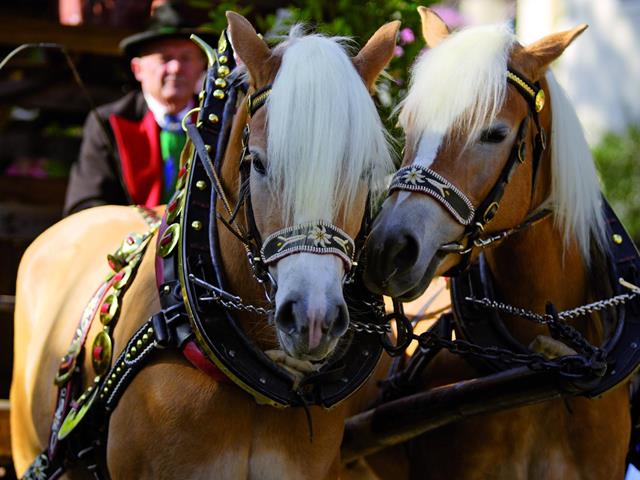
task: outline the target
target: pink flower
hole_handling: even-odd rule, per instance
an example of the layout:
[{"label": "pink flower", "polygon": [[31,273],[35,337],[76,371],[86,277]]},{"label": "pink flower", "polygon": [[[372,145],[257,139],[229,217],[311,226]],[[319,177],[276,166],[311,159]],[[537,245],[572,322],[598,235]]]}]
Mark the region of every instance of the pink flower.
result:
[{"label": "pink flower", "polygon": [[405,44],[409,44],[414,42],[415,41],[415,37],[414,33],[411,28],[407,27],[402,29],[399,33],[400,43],[404,45]]},{"label": "pink flower", "polygon": [[404,53],[404,49],[399,45],[396,45],[395,49],[394,50],[394,57],[402,57]]}]

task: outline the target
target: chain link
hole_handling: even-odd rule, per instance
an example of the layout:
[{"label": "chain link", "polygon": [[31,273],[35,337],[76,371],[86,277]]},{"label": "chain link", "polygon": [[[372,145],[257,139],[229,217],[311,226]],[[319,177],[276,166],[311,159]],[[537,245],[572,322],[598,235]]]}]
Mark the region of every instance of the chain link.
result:
[{"label": "chain link", "polygon": [[[563,321],[574,319],[583,316],[598,312],[607,308],[622,305],[640,295],[639,293],[633,292],[618,295],[608,299],[598,301],[558,313],[558,318]],[[542,324],[548,324],[553,321],[553,317],[549,314],[540,314],[524,309],[486,298],[482,298],[466,297],[465,300],[469,302],[488,309],[492,309],[500,312],[521,317]]]}]

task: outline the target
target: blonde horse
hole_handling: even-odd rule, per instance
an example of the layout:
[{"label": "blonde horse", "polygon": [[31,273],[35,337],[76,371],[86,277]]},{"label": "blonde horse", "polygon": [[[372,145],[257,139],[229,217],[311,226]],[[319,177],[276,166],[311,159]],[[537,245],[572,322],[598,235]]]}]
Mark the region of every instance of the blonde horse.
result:
[{"label": "blonde horse", "polygon": [[[238,325],[260,350],[272,350],[273,370],[283,363],[293,371],[304,366],[317,370],[339,349],[350,322],[342,284],[351,263],[342,250],[323,251],[332,234],[345,245],[359,233],[370,189],[377,188],[392,166],[383,128],[370,95],[377,77],[392,56],[399,21],[382,26],[355,57],[350,58],[340,40],[316,35],[302,36],[298,30],[272,50],[242,16],[228,12],[230,42],[246,67],[251,105],[238,101],[220,173],[221,190],[227,192],[231,206],[241,200],[240,163],[250,170],[248,188],[257,233],[268,243],[271,234],[286,235],[286,225],[314,223],[312,248],[301,248],[268,262],[264,276],[277,284],[270,323],[262,315],[232,311]],[[330,410],[318,407],[280,409],[255,402],[254,397],[228,379],[216,380],[203,371],[191,365],[177,349],[168,348],[155,353],[127,387],[109,418],[105,465],[111,478],[337,478],[340,446],[347,406],[342,402]],[[147,225],[135,208],[107,206],[83,211],[56,224],[40,236],[26,252],[19,268],[15,322],[15,355],[11,402],[12,445],[16,470],[20,475],[46,446],[56,401],[56,388],[53,383],[61,356],[66,352],[85,305],[109,271],[106,258],[129,232],[147,231]],[[264,287],[256,280],[234,225],[247,225],[248,210],[239,208],[233,221],[218,198],[217,238],[226,290],[240,297],[245,304],[264,305]],[[158,249],[167,248],[166,234],[158,247],[150,242],[137,273],[119,304],[117,327],[113,331],[114,358],[124,350],[130,337],[161,308],[153,266]],[[105,351],[96,348],[80,365],[86,389],[93,379],[92,357],[100,357]],[[91,341],[103,328],[96,321],[87,334]],[[203,224],[195,221],[184,228],[197,234]],[[214,188],[204,181],[196,183],[197,191]],[[219,118],[210,115],[199,121],[215,123]],[[205,342],[196,334],[197,344],[207,353]],[[243,129],[248,136],[247,150],[243,150]]]},{"label": "blonde horse", "polygon": [[[599,272],[605,252],[623,247],[628,238],[606,234],[599,187],[593,162],[576,115],[547,67],[587,26],[551,35],[523,48],[505,27],[483,26],[452,33],[436,14],[421,6],[423,35],[429,48],[415,63],[409,92],[400,107],[400,120],[407,137],[403,166],[392,183],[391,192],[375,222],[367,244],[368,258],[365,281],[374,291],[410,301],[424,291],[433,277],[456,271],[465,261],[477,259],[482,250],[482,279],[490,278],[499,301],[541,314],[549,301],[559,310],[568,310],[608,296],[608,281]],[[410,440],[400,451],[409,478],[450,479],[623,479],[631,426],[628,384],[623,374],[607,386],[619,385],[596,399],[570,396],[515,409],[468,418]],[[441,351],[424,371],[418,383],[423,390],[481,376],[486,364]],[[534,324],[508,311],[500,313],[510,336],[525,347],[536,338],[551,349],[551,356],[571,355],[571,349],[550,340],[547,325]],[[608,333],[601,311],[569,321],[591,344],[600,345]],[[475,333],[492,325],[490,309],[482,308],[485,321],[477,325]],[[610,360],[604,379],[615,375],[621,358]],[[461,323],[457,337],[470,333]],[[471,290],[468,296],[482,296],[481,292]]]}]

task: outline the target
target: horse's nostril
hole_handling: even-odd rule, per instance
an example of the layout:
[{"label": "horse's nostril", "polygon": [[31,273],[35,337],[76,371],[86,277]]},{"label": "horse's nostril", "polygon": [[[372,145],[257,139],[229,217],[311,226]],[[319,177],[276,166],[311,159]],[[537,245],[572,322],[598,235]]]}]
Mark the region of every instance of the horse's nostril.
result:
[{"label": "horse's nostril", "polygon": [[275,320],[276,326],[281,330],[285,332],[290,335],[294,333],[297,329],[296,322],[294,314],[294,309],[295,301],[287,301],[277,309]]},{"label": "horse's nostril", "polygon": [[394,270],[402,272],[410,269],[414,266],[418,259],[419,249],[419,245],[416,239],[411,234],[403,234],[405,235],[400,235],[391,251],[391,260]]},{"label": "horse's nostril", "polygon": [[345,303],[343,301],[336,309],[336,313],[332,323],[329,324],[328,328],[328,332],[331,336],[336,337],[341,336],[345,334],[348,328],[349,324],[349,316],[348,309]]}]

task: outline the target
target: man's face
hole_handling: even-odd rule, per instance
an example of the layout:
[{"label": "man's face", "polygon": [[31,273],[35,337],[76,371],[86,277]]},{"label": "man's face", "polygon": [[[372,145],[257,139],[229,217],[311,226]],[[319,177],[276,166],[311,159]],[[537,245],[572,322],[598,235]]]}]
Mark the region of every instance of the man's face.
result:
[{"label": "man's face", "polygon": [[196,83],[200,78],[205,65],[201,50],[192,41],[185,39],[166,39],[151,43],[143,49],[140,56],[131,59],[131,67],[135,77],[141,84],[143,92],[151,95],[167,107],[170,113],[176,113],[185,107],[194,94]]}]

